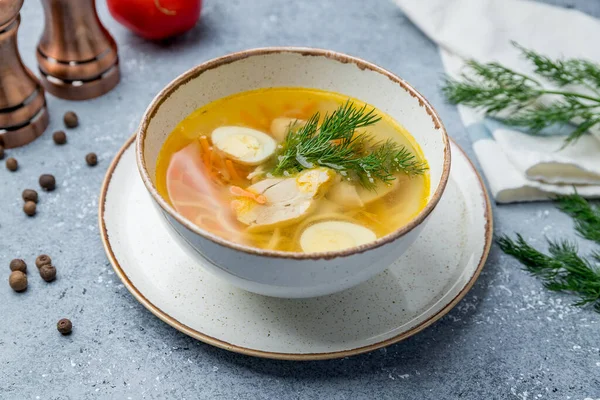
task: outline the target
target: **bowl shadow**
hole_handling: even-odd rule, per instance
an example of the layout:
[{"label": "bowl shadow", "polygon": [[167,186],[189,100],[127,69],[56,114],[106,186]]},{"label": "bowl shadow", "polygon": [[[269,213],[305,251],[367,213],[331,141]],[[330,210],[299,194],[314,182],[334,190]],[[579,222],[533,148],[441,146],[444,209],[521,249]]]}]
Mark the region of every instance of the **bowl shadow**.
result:
[{"label": "bowl shadow", "polygon": [[[283,378],[292,377],[298,379],[327,380],[335,377],[348,378],[390,371],[418,371],[429,370],[439,367],[440,359],[451,363],[459,348],[450,344],[464,343],[464,337],[470,336],[470,331],[479,329],[475,323],[487,290],[490,274],[483,274],[472,289],[447,315],[422,331],[395,344],[366,353],[338,359],[315,361],[295,361],[263,359],[240,354],[232,353],[206,345],[202,347],[225,363],[237,368],[245,368],[259,374]],[[374,279],[386,279],[386,275],[382,274]]]},{"label": "bowl shadow", "polygon": [[[480,326],[476,323],[489,304],[486,295],[495,274],[494,267],[499,257],[497,246],[493,246],[486,266],[470,291],[450,312],[424,330],[397,343],[362,354],[337,359],[313,361],[294,361],[265,359],[226,351],[203,343],[199,343],[202,353],[215,358],[220,362],[235,368],[244,368],[258,374],[281,378],[288,378],[318,380],[327,380],[333,378],[354,378],[365,375],[379,374],[383,371],[419,371],[437,369],[442,360],[451,367],[458,354],[462,353],[460,344],[468,342],[468,338],[479,333]],[[405,302],[406,298],[400,285],[390,285],[390,271],[386,270],[369,281],[354,288],[333,295],[310,299],[308,303],[304,300],[283,300],[288,303],[309,304],[316,308],[312,310],[300,306],[299,311],[303,313],[302,318],[314,318],[316,314],[321,315],[326,311],[332,312],[335,307],[343,307],[343,297],[353,293],[368,296],[375,309],[385,310],[388,301]],[[287,328],[291,326],[301,334],[311,338],[319,334],[319,330],[303,328],[293,322],[296,316],[290,316],[277,321]],[[256,295],[252,297],[257,306],[268,307],[276,301],[282,300]],[[361,331],[366,336],[378,330],[365,323]],[[386,287],[382,293],[374,293],[375,287],[378,291],[381,286]],[[342,335],[351,335],[346,332],[337,332]]]}]

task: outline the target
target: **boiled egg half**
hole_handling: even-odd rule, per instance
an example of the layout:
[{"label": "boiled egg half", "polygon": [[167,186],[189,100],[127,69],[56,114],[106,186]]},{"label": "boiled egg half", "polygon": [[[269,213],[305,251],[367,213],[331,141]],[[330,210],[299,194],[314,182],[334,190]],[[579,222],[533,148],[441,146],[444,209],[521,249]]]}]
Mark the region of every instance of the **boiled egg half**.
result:
[{"label": "boiled egg half", "polygon": [[257,165],[262,163],[274,154],[277,144],[272,137],[260,131],[246,127],[234,126],[223,126],[212,131],[211,138],[213,145],[220,151],[230,158],[241,164],[252,165]]},{"label": "boiled egg half", "polygon": [[349,222],[341,221],[323,221],[312,225],[305,229],[301,235],[300,240],[301,249],[305,252],[320,252],[341,250],[362,245],[376,240],[376,234],[369,229],[363,226]]}]

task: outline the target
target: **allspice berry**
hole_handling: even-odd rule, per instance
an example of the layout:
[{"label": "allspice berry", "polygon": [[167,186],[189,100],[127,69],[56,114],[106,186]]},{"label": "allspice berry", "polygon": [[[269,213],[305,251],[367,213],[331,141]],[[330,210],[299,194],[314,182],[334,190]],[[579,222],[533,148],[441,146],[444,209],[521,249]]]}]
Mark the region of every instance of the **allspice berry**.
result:
[{"label": "allspice berry", "polygon": [[62,145],[66,143],[67,141],[67,137],[65,132],[63,131],[57,131],[55,132],[54,132],[52,137],[54,142],[58,145]]},{"label": "allspice berry", "polygon": [[16,159],[11,157],[7,159],[5,164],[7,169],[14,172],[15,171],[18,169],[18,163]]},{"label": "allspice berry", "polygon": [[22,193],[22,197],[24,201],[31,201],[35,203],[39,202],[38,201],[38,194],[35,190],[29,189],[25,189]]},{"label": "allspice berry", "polygon": [[30,216],[30,217],[35,215],[36,213],[36,209],[37,207],[35,202],[31,201],[26,201],[23,207],[23,211],[24,211],[26,215]]},{"label": "allspice berry", "polygon": [[27,266],[24,260],[20,259],[13,259],[10,263],[10,270],[14,272],[15,271],[19,271],[26,274]]},{"label": "allspice berry", "polygon": [[89,166],[93,166],[97,165],[98,159],[97,160],[97,155],[94,153],[90,153],[85,156],[86,162]]},{"label": "allspice berry", "polygon": [[63,118],[65,126],[69,128],[74,128],[78,126],[78,118],[77,114],[72,111],[69,111],[65,113]]},{"label": "allspice berry", "polygon": [[35,263],[38,269],[42,267],[44,265],[51,265],[52,260],[51,259],[48,255],[44,254],[40,255],[36,258]]},{"label": "allspice berry", "polygon": [[12,289],[17,292],[21,292],[27,289],[27,278],[26,274],[20,271],[12,271],[9,277],[9,284]]},{"label": "allspice berry", "polygon": [[45,264],[47,265],[42,265],[39,270],[41,278],[47,282],[49,282],[53,281],[56,277],[56,268],[49,264]]},{"label": "allspice berry", "polygon": [[72,331],[72,323],[69,319],[65,318],[62,319],[57,322],[57,330],[63,335],[67,335],[71,333]]},{"label": "allspice berry", "polygon": [[56,181],[53,175],[47,174],[42,174],[39,179],[39,183],[42,188],[47,191],[52,191],[55,189],[56,185]]},{"label": "allspice berry", "polygon": [[4,147],[0,145],[0,159],[1,161],[4,157]]}]

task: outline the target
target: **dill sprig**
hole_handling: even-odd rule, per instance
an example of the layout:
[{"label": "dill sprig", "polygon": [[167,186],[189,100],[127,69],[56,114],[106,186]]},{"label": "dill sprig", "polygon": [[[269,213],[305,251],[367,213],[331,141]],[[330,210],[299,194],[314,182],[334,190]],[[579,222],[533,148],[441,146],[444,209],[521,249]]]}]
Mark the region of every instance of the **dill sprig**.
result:
[{"label": "dill sprig", "polygon": [[575,223],[575,227],[580,236],[586,239],[600,244],[600,207],[592,205],[582,197],[575,194],[576,195],[571,195],[559,196],[557,199],[557,207],[563,212],[572,217]]},{"label": "dill sprig", "polygon": [[[471,60],[466,63],[466,69],[458,80],[446,77],[442,90],[449,102],[453,104],[460,104],[484,110],[486,114],[502,119],[505,124],[527,128],[533,133],[538,133],[545,128],[557,124],[578,123],[577,128],[565,139],[565,145],[574,142],[590,129],[600,123],[600,66],[589,61],[580,59],[552,59],[525,48],[513,42],[527,60],[532,63],[536,74],[557,86],[560,90],[546,88],[534,77],[519,73],[498,63],[481,63]],[[571,85],[582,85],[594,94],[590,95],[561,89]],[[544,95],[554,95],[556,100],[545,106],[537,101]],[[512,115],[500,117],[501,112]]]},{"label": "dill sprig", "polygon": [[535,67],[535,73],[547,79],[560,87],[575,85],[579,85],[584,86],[596,94],[600,95],[600,68],[595,64],[590,61],[581,59],[552,59],[548,57],[537,53],[520,45],[515,42],[511,43],[522,52],[523,56],[529,60]]},{"label": "dill sprig", "polygon": [[366,106],[359,108],[349,101],[329,114],[325,114],[321,122],[321,116],[318,112],[311,116],[303,127],[290,126],[285,140],[277,154],[277,163],[272,172],[276,176],[295,173],[317,165],[332,168],[342,175],[356,180],[365,187],[374,188],[377,181],[389,182],[395,179],[394,173],[401,172],[410,175],[422,174],[427,168],[426,164],[418,159],[407,149],[391,140],[376,143],[371,135],[363,132],[357,134],[356,130],[370,126],[378,122],[381,118],[375,114],[375,109],[367,110]]},{"label": "dill sprig", "polygon": [[[504,235],[498,241],[501,250],[520,261],[528,272],[542,279],[544,285],[548,290],[574,293],[580,298],[574,305],[581,306],[588,304],[593,304],[595,310],[600,313],[600,270],[598,266],[600,262],[600,252],[594,250],[588,258],[579,256],[576,244],[565,240],[559,241],[548,240],[548,254],[544,254],[530,245],[521,235],[517,234],[516,241]],[[573,218],[578,233],[583,237],[600,244],[600,209],[593,206],[576,193],[571,195],[557,197],[557,207]]]}]

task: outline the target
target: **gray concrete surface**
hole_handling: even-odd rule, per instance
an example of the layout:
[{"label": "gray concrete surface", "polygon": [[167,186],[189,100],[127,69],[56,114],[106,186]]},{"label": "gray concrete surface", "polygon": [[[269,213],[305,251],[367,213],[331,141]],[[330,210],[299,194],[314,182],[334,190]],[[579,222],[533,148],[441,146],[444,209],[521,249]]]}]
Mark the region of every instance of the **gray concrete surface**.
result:
[{"label": "gray concrete surface", "polygon": [[[387,0],[276,1],[206,0],[202,20],[192,32],[167,44],[152,44],[132,35],[110,17],[103,1],[98,1],[101,17],[119,44],[123,78],[118,88],[102,98],[84,102],[67,102],[48,95],[52,121],[47,133],[29,146],[10,152],[22,165],[16,174],[0,168],[0,398],[5,399],[201,399],[580,399],[600,399],[600,314],[570,306],[572,297],[548,293],[513,260],[501,254],[495,245],[476,287],[447,316],[423,332],[403,342],[368,354],[340,360],[317,362],[288,362],[264,360],[233,354],[193,340],[158,320],[129,294],[112,271],[103,251],[97,228],[97,197],[102,179],[112,157],[135,128],[147,104],[164,85],[179,74],[202,61],[237,50],[266,45],[299,45],[335,49],[370,60],[402,76],[422,92],[437,107],[451,135],[471,154],[470,145],[455,108],[444,102],[437,85],[443,70],[435,47]],[[519,231],[540,245],[544,234],[549,236],[572,235],[571,222],[547,203],[495,207],[495,234]],[[20,47],[25,63],[35,71],[34,50],[44,21],[39,1],[27,0],[21,16]],[[42,194],[37,217],[28,219],[21,211],[20,192],[27,187],[36,188],[38,175],[46,172],[56,174],[59,188],[52,194]],[[24,294],[13,293],[6,283],[10,258],[23,257],[30,263],[30,289]],[[62,127],[61,114],[71,108],[80,115],[81,126],[69,132],[69,145],[57,148],[51,141],[51,131]],[[57,281],[48,285],[37,277],[33,261],[42,252],[52,255],[59,272]],[[579,8],[600,18],[600,3],[594,0],[556,0],[550,3]],[[71,337],[60,337],[54,326],[60,317],[71,317],[75,327]],[[96,151],[101,159],[97,168],[86,167],[84,157],[88,151]]]}]

